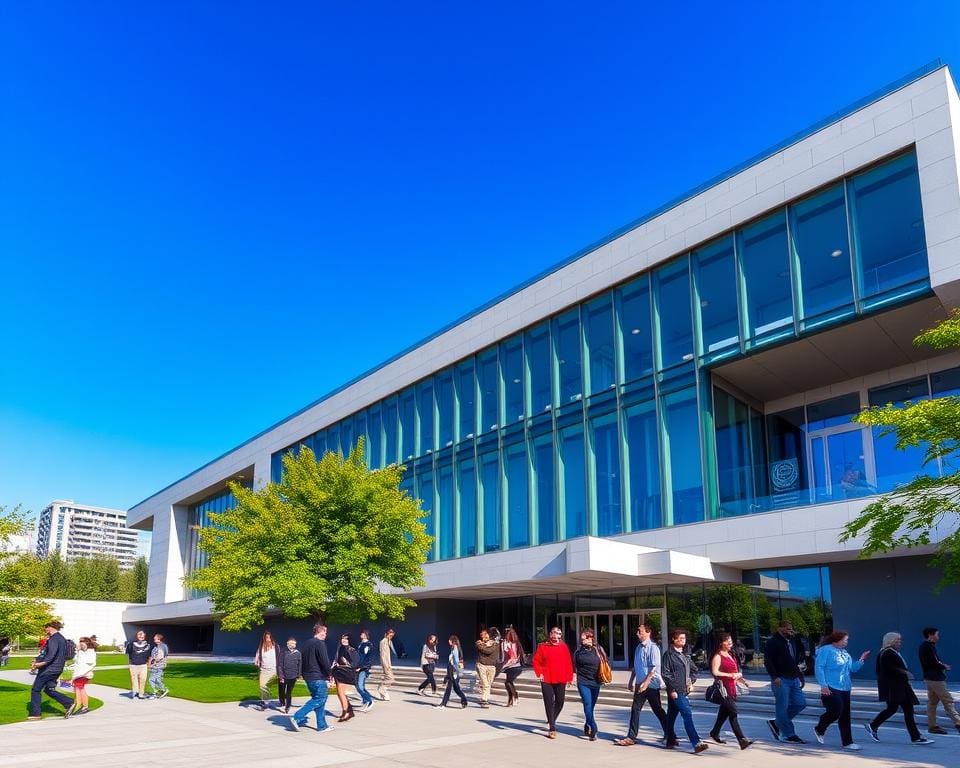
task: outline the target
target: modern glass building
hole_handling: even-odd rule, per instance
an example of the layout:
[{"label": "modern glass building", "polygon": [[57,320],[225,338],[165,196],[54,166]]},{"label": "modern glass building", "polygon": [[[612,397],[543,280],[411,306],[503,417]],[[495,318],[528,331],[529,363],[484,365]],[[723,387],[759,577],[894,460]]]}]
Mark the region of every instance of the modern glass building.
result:
[{"label": "modern glass building", "polygon": [[[940,465],[922,465],[922,451],[895,451],[892,439],[850,421],[862,407],[960,393],[960,355],[916,348],[911,339],[954,307],[960,298],[959,100],[947,68],[933,67],[910,76],[616,233],[434,335],[132,508],[130,521],[154,531],[148,606],[130,610],[129,621],[178,624],[182,644],[227,650],[247,640],[219,632],[204,597],[185,594],[180,579],[201,563],[194,530],[232,500],[225,483],[239,478],[255,487],[280,479],[283,454],[300,450],[348,452],[362,436],[369,466],[404,465],[404,487],[423,504],[425,526],[435,538],[418,607],[408,618],[409,632],[473,632],[478,624],[514,624],[531,643],[556,621],[574,637],[579,627],[593,626],[616,663],[626,663],[639,620],[689,628],[704,652],[718,628],[733,630],[747,649],[756,649],[785,612],[813,643],[834,621],[870,635],[897,628],[909,635],[933,618],[921,612],[937,575],[926,568],[923,552],[876,562],[856,561],[856,545],[837,543],[840,530],[871,498]],[[880,577],[885,587],[917,594],[895,616],[881,593],[872,612],[862,589]]]}]

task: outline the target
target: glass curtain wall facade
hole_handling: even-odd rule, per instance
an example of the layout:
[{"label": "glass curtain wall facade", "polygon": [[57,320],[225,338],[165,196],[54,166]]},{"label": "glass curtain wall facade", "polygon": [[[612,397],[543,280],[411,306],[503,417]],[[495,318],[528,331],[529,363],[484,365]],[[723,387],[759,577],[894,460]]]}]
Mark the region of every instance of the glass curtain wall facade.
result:
[{"label": "glass curtain wall facade", "polygon": [[[348,452],[359,436],[366,438],[366,459],[372,468],[398,462],[406,465],[405,488],[422,501],[428,533],[435,537],[431,559],[446,559],[591,535],[607,536],[823,500],[800,491],[811,488],[807,413],[766,416],[712,385],[710,366],[930,292],[915,154],[908,152],[785,206],[502,341],[284,449]],[[834,436],[830,449],[838,454],[857,448]],[[282,450],[272,457],[272,480],[280,481]]]},{"label": "glass curtain wall facade", "polygon": [[[212,525],[210,515],[214,513],[221,513],[234,508],[236,504],[236,499],[232,491],[226,490],[199,503],[190,506],[188,512],[188,558],[185,564],[185,575],[189,575],[198,569],[204,567],[208,564],[208,554],[198,549],[198,530]],[[205,596],[206,592],[190,589],[185,589],[185,599],[191,599]]]}]

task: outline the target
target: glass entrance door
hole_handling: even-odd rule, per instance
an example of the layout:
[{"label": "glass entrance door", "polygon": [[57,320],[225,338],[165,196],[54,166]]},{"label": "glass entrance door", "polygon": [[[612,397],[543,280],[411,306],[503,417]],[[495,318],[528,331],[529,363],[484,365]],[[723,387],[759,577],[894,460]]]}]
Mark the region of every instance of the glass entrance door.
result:
[{"label": "glass entrance door", "polygon": [[808,442],[808,453],[810,457],[814,502],[834,501],[870,495],[877,493],[872,476],[872,462],[867,461],[862,428],[843,427],[809,433]]},{"label": "glass entrance door", "polygon": [[664,625],[664,612],[661,608],[640,610],[601,612],[584,612],[560,614],[559,620],[564,633],[564,639],[573,651],[578,647],[580,633],[588,628],[594,631],[595,643],[605,651],[612,666],[619,668],[627,668],[631,665],[637,642],[637,628],[641,622],[648,622],[654,629],[654,637],[661,638]]}]

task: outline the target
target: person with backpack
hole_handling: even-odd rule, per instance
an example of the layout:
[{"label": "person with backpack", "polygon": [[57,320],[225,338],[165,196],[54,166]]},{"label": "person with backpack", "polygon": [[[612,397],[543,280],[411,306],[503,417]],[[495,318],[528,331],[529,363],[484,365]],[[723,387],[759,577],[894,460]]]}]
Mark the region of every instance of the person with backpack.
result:
[{"label": "person with backpack", "polygon": [[56,690],[57,682],[68,660],[72,660],[75,655],[75,646],[71,650],[72,642],[63,637],[60,631],[63,625],[58,621],[54,620],[47,623],[44,628],[46,639],[43,650],[31,664],[31,671],[35,671],[36,677],[31,688],[30,713],[27,719],[31,721],[41,720],[41,694],[45,693],[64,707],[66,717],[70,717],[74,701]]},{"label": "person with backpack", "polygon": [[154,635],[154,644],[150,654],[149,663],[149,682],[155,699],[161,699],[168,695],[169,691],[164,682],[164,675],[170,650],[164,641],[164,636],[158,633]]},{"label": "person with backpack", "polygon": [[9,657],[11,650],[11,645],[9,637],[4,636],[0,638],[0,667],[7,666],[9,661]]},{"label": "person with backpack", "polygon": [[515,681],[522,671],[522,667],[525,655],[522,644],[516,632],[512,627],[508,627],[504,638],[501,643],[502,670],[505,677],[505,686],[508,696],[507,706],[515,706],[519,698],[515,683]]},{"label": "person with backpack", "polygon": [[93,672],[97,662],[96,645],[91,638],[83,637],[79,640],[74,662],[71,667],[71,683],[75,693],[75,697],[73,709],[68,715],[84,714],[89,712],[89,697],[85,686],[93,676]]},{"label": "person with backpack", "polygon": [[131,681],[131,698],[143,700],[147,698],[145,694],[145,687],[147,681],[151,646],[143,630],[138,630],[135,639],[127,642],[124,650],[128,658]]}]

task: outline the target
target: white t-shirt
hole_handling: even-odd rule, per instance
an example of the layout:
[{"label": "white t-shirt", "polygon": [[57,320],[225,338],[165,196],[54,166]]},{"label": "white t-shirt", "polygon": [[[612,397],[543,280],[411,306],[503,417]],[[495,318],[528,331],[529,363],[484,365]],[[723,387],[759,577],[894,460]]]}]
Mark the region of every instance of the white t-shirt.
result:
[{"label": "white t-shirt", "polygon": [[72,667],[72,674],[71,679],[85,678],[89,679],[93,677],[93,670],[96,665],[97,659],[95,650],[91,648],[84,650],[78,648],[75,657]]}]

